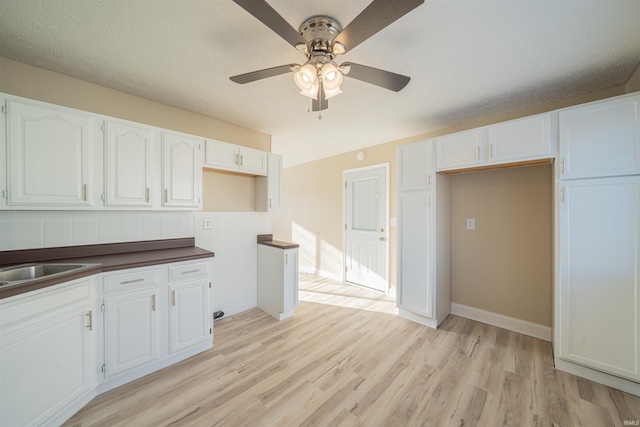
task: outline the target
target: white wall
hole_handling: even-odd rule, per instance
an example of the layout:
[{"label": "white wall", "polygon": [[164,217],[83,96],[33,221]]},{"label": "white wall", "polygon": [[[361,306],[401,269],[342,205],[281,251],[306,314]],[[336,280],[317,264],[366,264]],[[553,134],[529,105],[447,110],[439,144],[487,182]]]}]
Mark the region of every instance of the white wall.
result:
[{"label": "white wall", "polygon": [[[257,307],[257,234],[271,234],[271,214],[255,212],[241,212],[237,213],[221,212],[196,212],[195,217],[195,230],[196,246],[215,252],[213,278],[213,310],[223,310],[226,316]],[[203,230],[203,220],[210,219],[213,227],[209,230]]]}]

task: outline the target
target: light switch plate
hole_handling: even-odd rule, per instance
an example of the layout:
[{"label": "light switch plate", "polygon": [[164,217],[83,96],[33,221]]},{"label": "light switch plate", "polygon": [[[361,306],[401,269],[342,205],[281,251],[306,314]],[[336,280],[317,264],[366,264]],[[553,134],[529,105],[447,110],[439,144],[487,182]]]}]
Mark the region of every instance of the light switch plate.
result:
[{"label": "light switch plate", "polygon": [[206,230],[210,230],[212,227],[212,219],[208,218],[205,218],[203,221],[203,229]]},{"label": "light switch plate", "polygon": [[475,230],[475,219],[466,219],[466,229],[469,230]]}]

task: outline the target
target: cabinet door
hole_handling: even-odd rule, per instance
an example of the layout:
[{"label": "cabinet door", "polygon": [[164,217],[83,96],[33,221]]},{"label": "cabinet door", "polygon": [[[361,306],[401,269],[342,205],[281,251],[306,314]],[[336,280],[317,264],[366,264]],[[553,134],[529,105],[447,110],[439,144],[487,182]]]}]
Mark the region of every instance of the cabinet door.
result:
[{"label": "cabinet door", "polygon": [[431,244],[431,204],[432,192],[428,191],[400,193],[398,197],[398,294],[397,301],[400,308],[429,317],[433,317],[433,294],[430,276],[431,268],[430,260]]},{"label": "cabinet door", "polygon": [[268,173],[266,177],[256,177],[256,211],[269,212],[280,211],[282,203],[281,197],[282,190],[282,156],[268,152]]},{"label": "cabinet door", "polygon": [[105,154],[106,197],[105,206],[136,207],[150,207],[152,203],[152,161],[153,133],[150,128],[108,121],[105,124]]},{"label": "cabinet door", "polygon": [[638,281],[638,273],[640,265],[640,176],[619,178],[607,178],[560,182],[559,206],[560,234],[560,290],[559,297],[560,357],[581,364],[616,375],[640,381],[640,289]]},{"label": "cabinet door", "polygon": [[291,313],[298,305],[298,249],[288,249],[284,251],[284,272],[283,276],[284,280],[284,290],[283,313]]},{"label": "cabinet door", "polygon": [[437,170],[450,170],[480,165],[485,162],[486,128],[481,128],[436,138],[437,150]]},{"label": "cabinet door", "polygon": [[78,295],[89,296],[89,285],[85,279],[77,286],[57,285],[55,289],[42,292],[36,297],[26,297],[21,301],[0,305],[0,310],[3,314],[3,322],[14,314],[24,318],[8,327],[3,325],[0,329],[0,426],[48,425],[59,412],[73,406],[80,399],[92,391],[95,384],[96,361],[93,323],[90,300],[75,299]]},{"label": "cabinet door", "polygon": [[170,310],[170,352],[173,353],[203,342],[211,339],[211,314],[209,308],[209,280],[198,280],[200,281],[171,285],[169,288],[171,305]]},{"label": "cabinet door", "polygon": [[432,164],[433,152],[433,140],[428,140],[402,146],[398,147],[397,157],[398,163],[398,191],[421,190],[429,188],[433,179],[433,168]]},{"label": "cabinet door", "polygon": [[238,146],[214,140],[206,140],[205,147],[205,157],[204,166],[218,169],[231,170],[233,171],[238,169]]},{"label": "cabinet door", "polygon": [[198,139],[179,134],[163,133],[163,188],[162,207],[189,208],[201,208],[201,193],[202,167],[200,157],[200,144]]},{"label": "cabinet door", "polygon": [[92,158],[93,120],[91,116],[60,107],[34,105],[8,100],[8,185],[9,189],[8,206],[40,206],[44,208],[64,206],[87,207],[92,206]]},{"label": "cabinet door", "polygon": [[499,163],[547,158],[552,157],[551,113],[549,113],[489,126],[489,162],[494,163]]},{"label": "cabinet door", "polygon": [[267,153],[263,151],[243,147],[239,147],[239,167],[240,171],[263,176],[267,175]]},{"label": "cabinet door", "polygon": [[159,315],[157,308],[157,289],[148,289],[146,290],[105,297],[104,301],[105,307],[105,377],[110,377],[132,368],[140,367],[159,358],[159,331],[158,327]]},{"label": "cabinet door", "polygon": [[640,146],[638,132],[640,125],[640,116],[637,111],[640,96],[635,96],[590,104],[561,111],[559,115],[560,178],[586,178],[590,177],[640,174]]}]

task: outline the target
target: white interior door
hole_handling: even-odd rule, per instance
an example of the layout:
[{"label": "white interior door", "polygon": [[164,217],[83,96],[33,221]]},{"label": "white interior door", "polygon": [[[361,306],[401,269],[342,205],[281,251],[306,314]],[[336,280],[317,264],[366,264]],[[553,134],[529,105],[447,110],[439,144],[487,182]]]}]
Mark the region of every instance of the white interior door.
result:
[{"label": "white interior door", "polygon": [[388,212],[387,165],[345,172],[345,188],[346,192],[345,203],[345,281],[350,282],[386,292],[388,291],[388,263],[387,222]]}]

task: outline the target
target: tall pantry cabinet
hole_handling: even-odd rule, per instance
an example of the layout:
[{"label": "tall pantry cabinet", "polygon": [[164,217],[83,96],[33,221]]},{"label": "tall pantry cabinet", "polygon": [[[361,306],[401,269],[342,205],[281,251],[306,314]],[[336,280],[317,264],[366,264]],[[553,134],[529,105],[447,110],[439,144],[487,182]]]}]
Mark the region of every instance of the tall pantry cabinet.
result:
[{"label": "tall pantry cabinet", "polygon": [[639,139],[640,115],[638,111],[640,96],[636,94],[566,109],[559,112],[559,157],[556,163],[557,186],[556,191],[556,246],[557,250],[554,335],[554,354],[557,368],[596,380],[637,395],[640,386],[640,356],[640,146]]},{"label": "tall pantry cabinet", "polygon": [[397,180],[398,252],[397,303],[401,317],[435,328],[446,318],[450,311],[449,221],[449,177],[435,173],[435,140],[426,140],[401,146],[397,150],[398,167]]}]

